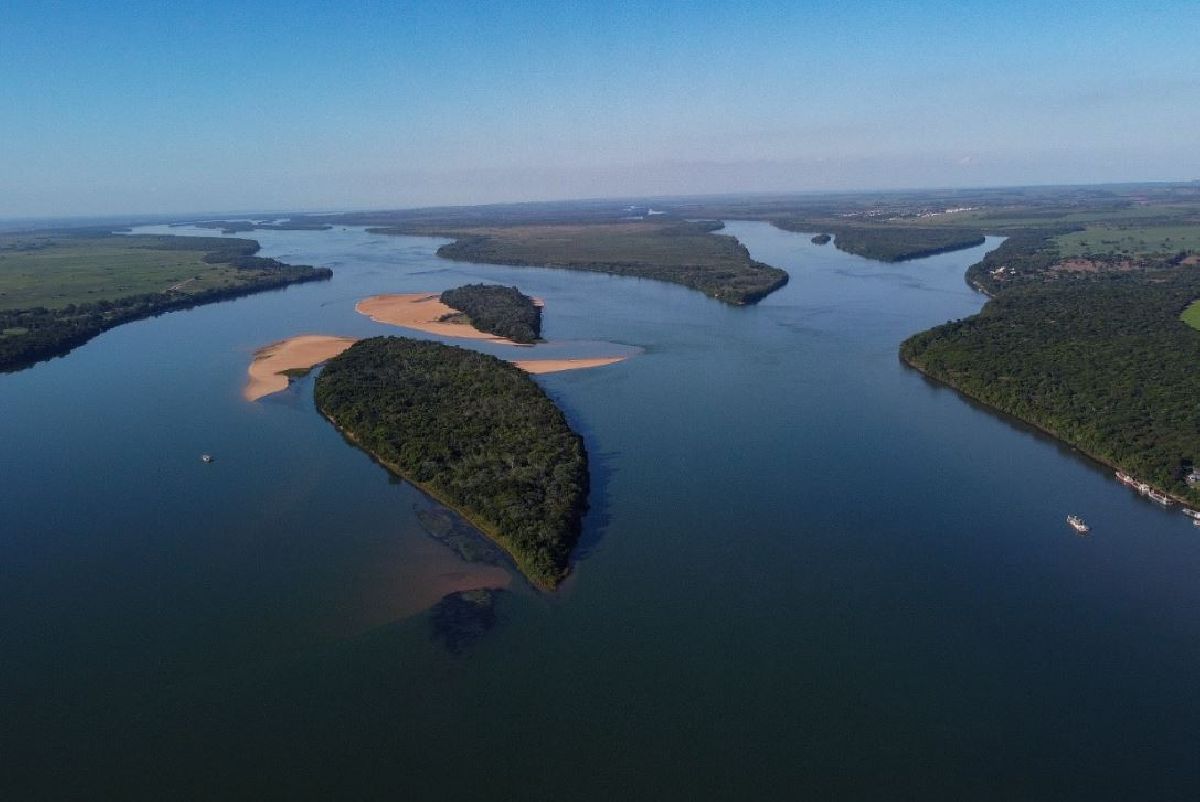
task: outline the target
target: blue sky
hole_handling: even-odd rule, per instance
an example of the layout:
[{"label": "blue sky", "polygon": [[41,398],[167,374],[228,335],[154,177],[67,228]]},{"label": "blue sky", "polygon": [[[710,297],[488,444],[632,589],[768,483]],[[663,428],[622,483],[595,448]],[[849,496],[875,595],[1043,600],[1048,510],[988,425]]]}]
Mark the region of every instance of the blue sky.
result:
[{"label": "blue sky", "polygon": [[387,207],[606,196],[1180,179],[1200,178],[1200,2],[893,2],[461,3],[345,2],[63,3],[8,0],[0,6],[0,216]]}]

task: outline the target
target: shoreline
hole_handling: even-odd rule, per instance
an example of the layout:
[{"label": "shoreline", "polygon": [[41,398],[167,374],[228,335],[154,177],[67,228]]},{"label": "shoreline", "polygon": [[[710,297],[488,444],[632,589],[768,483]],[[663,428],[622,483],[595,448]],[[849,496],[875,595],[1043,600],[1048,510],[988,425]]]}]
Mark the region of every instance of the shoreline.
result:
[{"label": "shoreline", "polygon": [[242,391],[243,399],[251,402],[287,389],[290,384],[289,372],[307,371],[345,351],[358,340],[353,338],[314,334],[305,334],[279,340],[257,349],[247,369],[249,378]]},{"label": "shoreline", "polygon": [[[1034,421],[1012,414],[957,386],[930,373],[904,356],[900,355],[901,362],[930,380],[959,394],[984,407],[993,413],[1009,417],[1031,427],[1093,461],[1114,471],[1130,473],[1130,469],[1116,464],[1092,453],[1079,445],[1072,442],[1056,432]],[[1193,509],[1194,502],[1179,496],[1175,493],[1147,482],[1144,482],[1185,509]]]},{"label": "shoreline", "polygon": [[411,329],[439,336],[486,341],[495,344],[529,347],[529,346],[479,329],[469,322],[452,323],[444,321],[447,317],[463,315],[461,311],[441,302],[439,293],[395,293],[374,295],[360,300],[355,304],[355,311],[377,323]]},{"label": "shoreline", "polygon": [[522,578],[531,586],[540,591],[553,592],[572,573],[570,564],[554,585],[548,585],[532,577],[525,571],[517,557],[492,528],[478,520],[477,514],[445,498],[439,493],[423,483],[411,479],[397,466],[383,459],[360,443],[354,435],[345,429],[332,417],[318,407],[319,412],[342,436],[345,440],[367,455],[390,474],[403,480],[440,505],[458,514],[473,528],[502,551]]},{"label": "shoreline", "polygon": [[[248,379],[242,390],[243,399],[250,403],[285,390],[290,386],[291,375],[308,371],[338,355],[361,339],[341,336],[317,334],[302,334],[276,341],[255,350],[247,370]],[[602,367],[625,361],[630,355],[619,356],[558,358],[505,359],[511,364],[532,375],[538,375]]]}]

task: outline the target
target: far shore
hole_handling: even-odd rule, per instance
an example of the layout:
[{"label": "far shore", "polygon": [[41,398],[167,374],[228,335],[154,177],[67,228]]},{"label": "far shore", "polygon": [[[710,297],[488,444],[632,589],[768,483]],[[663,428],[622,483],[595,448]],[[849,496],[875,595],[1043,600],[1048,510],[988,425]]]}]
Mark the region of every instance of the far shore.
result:
[{"label": "far shore", "polygon": [[[306,334],[278,341],[257,350],[248,369],[249,378],[243,392],[244,399],[254,401],[286,389],[289,383],[288,371],[306,371],[342,353],[358,340],[353,338],[325,335]],[[606,357],[582,358],[520,359],[511,361],[515,366],[531,374],[549,373],[606,366],[625,360],[628,356],[610,356]]]}]

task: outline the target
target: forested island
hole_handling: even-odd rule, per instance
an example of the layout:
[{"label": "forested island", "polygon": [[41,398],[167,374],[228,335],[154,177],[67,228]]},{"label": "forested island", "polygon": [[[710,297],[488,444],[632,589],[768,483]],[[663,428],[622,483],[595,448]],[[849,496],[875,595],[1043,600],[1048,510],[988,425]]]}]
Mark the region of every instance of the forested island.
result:
[{"label": "forested island", "polygon": [[541,309],[532,298],[523,294],[515,287],[481,284],[462,285],[461,287],[442,292],[439,299],[446,305],[460,311],[475,328],[523,344],[534,344],[541,336]]},{"label": "forested island", "polygon": [[439,248],[437,254],[446,259],[518,266],[536,266],[616,274],[677,283],[729,304],[753,304],[788,282],[787,272],[752,259],[745,247],[732,237],[716,234],[723,224],[711,221],[653,220],[591,220],[584,222],[470,226],[414,221],[370,230],[379,233],[452,237],[455,241]]},{"label": "forested island", "polygon": [[571,550],[578,539],[588,492],[588,463],[583,443],[554,403],[525,372],[496,357],[457,347],[399,337],[378,337],[361,341],[330,361],[315,382],[317,408],[347,436],[391,470],[455,509],[508,551],[522,572],[541,588],[553,589],[567,574]]},{"label": "forested island", "polygon": [[[841,225],[831,229],[835,247],[849,253],[882,262],[906,261],[977,246],[985,241],[984,235],[978,231],[905,225],[883,226],[853,226]],[[812,222],[804,219],[785,218],[772,221],[776,226],[785,230],[804,232],[813,230]],[[811,238],[816,245],[830,242],[831,234],[823,233]]]},{"label": "forested island", "polygon": [[252,255],[260,248],[254,240],[146,235],[123,236],[87,231],[59,231],[0,236],[0,370],[12,371],[64,353],[116,325],[167,312],[298,283],[331,278],[330,269],[288,264]]},{"label": "forested island", "polygon": [[194,222],[175,225],[188,225],[199,228],[217,229],[226,234],[243,233],[258,230],[293,231],[319,231],[328,230],[332,227],[326,223],[309,219],[302,219],[270,223],[245,220],[215,220]]}]

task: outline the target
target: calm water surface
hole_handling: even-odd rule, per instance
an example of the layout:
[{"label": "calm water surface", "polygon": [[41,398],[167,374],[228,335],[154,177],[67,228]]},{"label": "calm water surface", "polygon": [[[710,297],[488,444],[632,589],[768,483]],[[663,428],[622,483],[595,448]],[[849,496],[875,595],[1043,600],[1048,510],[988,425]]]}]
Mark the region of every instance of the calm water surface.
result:
[{"label": "calm water surface", "polygon": [[[1079,455],[931,384],[896,360],[898,342],[921,328],[974,313],[984,300],[963,283],[964,268],[997,244],[894,266],[868,262],[761,223],[728,225],[756,258],[789,270],[792,283],[754,308],[732,308],[670,284],[580,273],[450,263],[436,258],[437,239],[376,237],[359,230],[254,233],[270,257],[334,267],[335,279],[123,325],[64,357],[0,379],[0,740],[2,798],[242,797],[583,799],[646,798],[1196,799],[1200,788],[1200,535],[1182,515],[1144,503]],[[507,282],[546,299],[546,356],[645,351],[618,366],[540,377],[587,440],[596,485],[574,576],[558,595],[537,595],[506,567],[467,563],[426,531],[436,507],[344,442],[313,410],[311,378],[257,404],[239,398],[253,349],[294,333],[396,334],[354,313],[354,301],[370,293],[434,291],[476,280]],[[453,589],[501,586],[495,625],[458,651],[438,637],[429,608]],[[1085,516],[1094,534],[1080,539],[1064,525],[1068,512]]]}]

